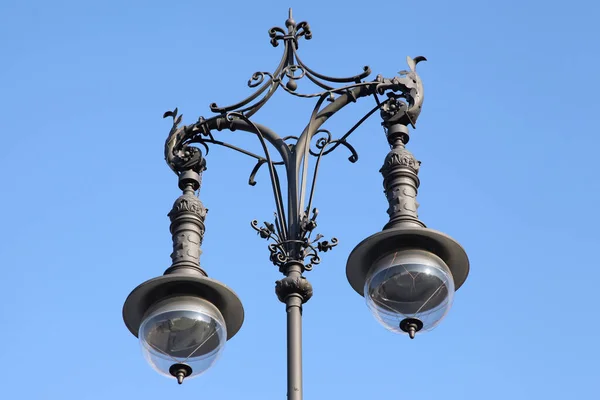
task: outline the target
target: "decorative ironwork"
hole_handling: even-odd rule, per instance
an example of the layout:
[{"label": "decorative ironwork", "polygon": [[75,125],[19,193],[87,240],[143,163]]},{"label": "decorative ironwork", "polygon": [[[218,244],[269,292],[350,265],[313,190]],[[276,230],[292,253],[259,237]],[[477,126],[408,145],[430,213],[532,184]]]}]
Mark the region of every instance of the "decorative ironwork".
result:
[{"label": "decorative ironwork", "polygon": [[294,260],[302,262],[304,271],[309,271],[313,269],[313,266],[319,264],[321,260],[318,254],[320,252],[326,252],[330,250],[338,244],[338,238],[332,238],[331,241],[321,240],[324,236],[318,233],[313,240],[310,237],[312,232],[316,227],[316,217],[319,211],[315,208],[311,217],[304,215],[302,219],[301,227],[303,234],[299,239],[292,240],[288,239],[283,239],[278,231],[280,231],[276,223],[265,222],[260,227],[258,220],[251,221],[251,226],[261,238],[274,241],[267,246],[270,252],[270,259],[273,264],[279,267],[280,272],[285,273],[285,267],[288,262]]},{"label": "decorative ironwork", "polygon": [[[210,109],[215,115],[209,118],[200,117],[194,124],[180,126],[182,118],[177,109],[165,113],[164,117],[173,117],[173,124],[165,145],[165,160],[177,175],[190,168],[199,172],[207,168],[204,157],[213,144],[226,147],[255,159],[256,163],[249,175],[248,183],[254,187],[257,175],[264,164],[268,170],[275,202],[275,221],[260,228],[252,222],[260,236],[275,241],[269,247],[272,262],[283,270],[286,260],[294,259],[303,262],[307,271],[320,261],[318,253],[330,249],[337,244],[337,240],[318,242],[320,238],[310,241],[310,233],[317,223],[306,216],[311,211],[321,158],[342,145],[351,153],[348,158],[351,163],[358,161],[358,153],[348,141],[349,136],[379,109],[384,117],[384,128],[397,124],[414,125],[420,113],[423,101],[423,86],[415,67],[424,57],[407,58],[409,69],[392,78],[385,78],[379,75],[372,81],[365,80],[372,72],[366,65],[361,73],[348,77],[332,77],[316,72],[300,59],[298,52],[300,39],[310,40],[313,36],[308,22],[295,23],[291,10],[283,28],[275,27],[269,30],[270,43],[275,47],[283,45],[282,58],[273,72],[258,71],[253,74],[246,84],[255,91],[242,101],[226,106],[211,104]],[[300,135],[281,137],[267,127],[252,121],[251,117],[261,109],[279,88],[296,97],[317,99],[308,123]],[[341,108],[365,96],[374,96],[375,106],[344,134],[336,139],[322,125]],[[257,154],[220,140],[215,139],[214,134],[224,129],[245,131],[257,136],[264,154]],[[285,204],[278,172],[279,167],[284,168],[287,185],[287,195]],[[317,92],[305,92],[303,81],[318,87]],[[312,172],[309,167],[310,155],[316,158]],[[380,100],[379,96],[386,96],[385,100]]]},{"label": "decorative ironwork", "polygon": [[[362,295],[365,281],[373,264],[373,255],[390,253],[407,244],[442,258],[441,263],[449,268],[457,290],[465,280],[469,267],[468,258],[460,245],[448,236],[426,228],[417,215],[417,199],[419,162],[404,146],[408,141],[408,125],[414,127],[420,114],[424,98],[423,85],[415,67],[424,57],[407,58],[408,69],[391,78],[379,75],[373,80],[366,80],[372,71],[367,65],[360,74],[343,78],[335,78],[318,73],[305,64],[298,55],[299,41],[312,39],[312,30],[307,22],[295,23],[291,10],[283,28],[275,27],[268,31],[273,48],[283,44],[283,56],[273,72],[255,72],[246,83],[254,92],[245,99],[228,106],[211,105],[212,117],[201,117],[193,124],[180,126],[183,118],[176,109],[165,112],[163,117],[174,119],[165,146],[165,161],[179,177],[179,186],[183,192],[169,213],[173,246],[172,263],[163,276],[146,281],[131,292],[123,308],[124,321],[136,338],[150,311],[155,304],[163,304],[159,311],[188,296],[199,297],[218,308],[229,339],[237,333],[245,316],[239,297],[224,285],[208,277],[199,265],[207,210],[200,201],[197,193],[201,185],[201,174],[206,168],[205,157],[214,145],[222,146],[251,157],[256,162],[247,182],[254,187],[257,175],[264,164],[268,170],[276,208],[273,222],[252,221],[251,226],[261,238],[269,241],[270,260],[286,276],[276,282],[276,296],[287,306],[288,399],[302,400],[302,305],[311,298],[314,290],[303,274],[320,263],[320,254],[333,249],[338,243],[337,239],[324,240],[321,234],[312,236],[317,227],[318,210],[312,206],[321,158],[341,146],[349,151],[348,161],[356,163],[358,154],[348,139],[365,121],[378,111],[383,119],[382,125],[391,149],[380,171],[383,175],[390,219],[384,230],[362,241],[352,253],[347,265],[347,277],[352,287]],[[317,100],[307,124],[298,135],[281,137],[267,127],[251,119],[280,88],[293,96]],[[343,135],[335,136],[323,126],[332,116],[349,104],[371,95],[376,104]],[[261,147],[260,155],[215,138],[216,133],[225,129],[231,131],[245,131],[257,137]],[[391,328],[408,333],[411,338],[424,326],[419,319],[408,318]],[[189,366],[176,362],[167,371],[180,382],[193,373]],[[279,172],[284,172],[286,194],[282,193]],[[316,87],[314,92],[307,91],[306,84]],[[312,170],[308,167],[315,160]]]},{"label": "decorative ironwork", "polygon": [[[403,112],[395,112],[393,117],[385,122],[390,124],[397,123],[404,125],[410,125],[414,128],[421,111],[424,98],[424,90],[422,81],[416,70],[416,65],[422,61],[426,61],[426,57],[418,56],[414,58],[407,57],[407,63],[410,69],[409,71],[404,70],[399,72],[400,77],[395,77],[391,79],[384,78],[378,74],[376,81],[381,83],[376,86],[377,93],[383,94],[387,91],[390,99],[396,99],[393,103],[399,107]],[[401,98],[405,99],[407,103],[397,100]]]},{"label": "decorative ironwork", "polygon": [[173,124],[165,143],[165,160],[174,172],[179,173],[183,171],[191,169],[201,173],[205,168],[205,161],[202,156],[201,152],[198,148],[190,146],[186,142],[191,134],[189,127],[185,126],[179,128],[183,115],[178,115],[178,107],[171,111],[164,112],[163,118],[173,117]]}]

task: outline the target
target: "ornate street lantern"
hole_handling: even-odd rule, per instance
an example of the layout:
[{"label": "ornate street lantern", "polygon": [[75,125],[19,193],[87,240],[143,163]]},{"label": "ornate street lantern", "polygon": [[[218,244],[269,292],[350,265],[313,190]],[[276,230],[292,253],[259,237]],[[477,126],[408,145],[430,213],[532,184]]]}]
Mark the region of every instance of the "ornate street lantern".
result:
[{"label": "ornate street lantern", "polygon": [[[241,302],[231,289],[209,277],[200,264],[200,248],[205,230],[206,209],[198,198],[202,173],[206,168],[205,155],[213,145],[223,146],[253,158],[257,162],[249,177],[249,184],[255,186],[255,175],[263,165],[267,167],[276,207],[275,220],[261,225],[255,220],[250,224],[263,239],[269,240],[270,260],[285,277],[276,282],[276,297],[286,305],[287,323],[288,399],[300,400],[302,396],[301,316],[303,304],[312,297],[312,287],[304,275],[320,262],[319,254],[335,247],[338,239],[322,240],[322,235],[314,235],[318,210],[312,205],[319,164],[322,157],[342,146],[350,152],[349,161],[355,163],[359,155],[347,139],[361,124],[378,111],[383,119],[382,125],[391,149],[381,170],[389,206],[389,221],[382,231],[367,238],[352,251],[347,264],[347,277],[354,290],[364,296],[373,315],[388,329],[411,337],[435,327],[448,312],[455,292],[464,282],[469,270],[468,258],[459,244],[447,235],[427,228],[417,217],[418,162],[405,146],[409,138],[408,126],[415,127],[423,102],[423,86],[415,67],[424,57],[407,58],[409,69],[392,78],[377,77],[373,80],[366,80],[372,71],[366,66],[360,74],[345,78],[332,78],[316,72],[301,61],[297,52],[300,40],[313,38],[309,23],[293,21],[291,10],[284,29],[277,27],[268,30],[272,46],[283,44],[283,57],[274,72],[255,72],[247,84],[256,90],[251,96],[230,106],[211,105],[212,118],[200,118],[193,124],[180,126],[182,119],[176,108],[163,116],[173,118],[173,125],[165,145],[165,157],[168,165],[178,176],[182,195],[176,201],[169,215],[173,242],[172,264],[163,275],[145,282],[132,291],[123,308],[124,323],[139,340],[147,360],[157,371],[182,383],[185,378],[201,374],[212,365],[221,353],[225,342],[236,334],[242,325],[244,314]],[[267,127],[251,120],[278,89],[300,98],[317,100],[307,125],[298,136],[281,137]],[[338,111],[364,97],[372,97],[375,106],[347,132],[337,138],[321,126]],[[214,136],[223,129],[250,133],[259,141],[264,154],[256,154],[218,139]],[[318,87],[318,93],[307,93],[302,90],[307,80]],[[309,159],[315,157],[314,171],[309,173]],[[282,192],[281,180],[286,182],[287,194]],[[204,152],[196,144],[204,147]]]}]

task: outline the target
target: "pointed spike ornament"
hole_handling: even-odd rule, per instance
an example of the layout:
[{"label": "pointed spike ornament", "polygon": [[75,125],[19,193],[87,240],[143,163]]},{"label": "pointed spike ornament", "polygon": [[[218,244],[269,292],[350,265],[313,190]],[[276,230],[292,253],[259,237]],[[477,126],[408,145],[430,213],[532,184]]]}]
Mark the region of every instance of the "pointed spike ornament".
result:
[{"label": "pointed spike ornament", "polygon": [[288,17],[288,18],[285,23],[286,26],[291,33],[293,31],[292,27],[293,28],[295,29],[296,23],[293,18],[292,13],[292,8],[289,8]]},{"label": "pointed spike ornament", "polygon": [[415,338],[416,330],[416,326],[413,324],[411,324],[408,329],[408,332],[410,339],[414,339]]},{"label": "pointed spike ornament", "polygon": [[416,335],[416,333],[420,331],[423,327],[423,323],[421,320],[414,318],[407,318],[401,321],[399,326],[401,330],[409,334],[410,339],[414,339]]},{"label": "pointed spike ornament", "polygon": [[170,374],[176,378],[179,385],[180,384],[181,385],[186,377],[190,376],[192,373],[192,369],[189,365],[183,364],[173,364],[170,368],[169,370]]}]

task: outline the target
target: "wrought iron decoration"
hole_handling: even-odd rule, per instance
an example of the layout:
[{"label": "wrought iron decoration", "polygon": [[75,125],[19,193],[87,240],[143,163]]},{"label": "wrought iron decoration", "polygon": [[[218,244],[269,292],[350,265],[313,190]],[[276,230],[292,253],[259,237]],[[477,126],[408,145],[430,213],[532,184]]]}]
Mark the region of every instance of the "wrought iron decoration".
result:
[{"label": "wrought iron decoration", "polygon": [[[200,173],[207,167],[202,151],[193,144],[201,144],[207,154],[211,145],[224,146],[254,158],[257,162],[250,174],[248,184],[256,185],[255,176],[265,163],[269,172],[276,208],[274,223],[265,222],[261,227],[256,219],[250,224],[262,238],[274,241],[269,246],[272,261],[287,278],[277,283],[278,296],[283,301],[287,292],[294,291],[307,301],[312,291],[307,281],[296,273],[291,278],[287,266],[301,264],[301,272],[311,270],[320,260],[318,253],[327,251],[337,245],[337,239],[323,242],[321,234],[311,239],[311,234],[316,227],[317,208],[312,209],[312,201],[321,157],[330,153],[341,145],[350,151],[349,161],[353,163],[358,160],[358,154],[347,139],[364,121],[379,110],[383,119],[384,130],[394,125],[414,126],[420,113],[424,97],[422,83],[415,66],[425,57],[407,58],[409,70],[399,72],[399,76],[387,79],[379,75],[373,80],[365,80],[372,72],[367,65],[359,75],[342,78],[329,77],[312,70],[298,56],[299,40],[312,38],[312,30],[307,22],[295,23],[291,10],[285,23],[286,29],[275,27],[269,30],[270,42],[275,47],[283,44],[283,57],[273,72],[254,72],[247,85],[257,90],[244,100],[228,106],[210,105],[211,111],[216,114],[209,118],[200,117],[196,123],[180,126],[182,118],[177,109],[165,113],[163,117],[173,117],[173,124],[165,145],[165,159],[170,168],[179,175],[190,169]],[[317,99],[308,123],[299,136],[280,137],[268,127],[252,121],[251,117],[259,111],[279,88],[294,96]],[[347,105],[364,96],[374,96],[375,106],[341,137],[334,139],[328,130],[321,128],[328,118]],[[224,129],[245,131],[256,135],[265,154],[259,155],[215,138],[214,134]],[[287,207],[283,202],[278,167],[283,167],[288,182]],[[298,82],[304,79],[309,80],[322,90],[316,93],[300,93]],[[309,155],[316,158],[310,189],[307,198],[308,168]],[[276,150],[278,159],[272,157],[269,145]],[[404,143],[409,140],[406,134],[402,139]],[[314,148],[309,147],[314,138]]]},{"label": "wrought iron decoration", "polygon": [[[425,57],[407,58],[408,69],[391,78],[380,76],[369,81],[370,68],[366,67],[357,75],[344,78],[329,77],[314,71],[298,57],[299,41],[313,38],[309,23],[293,21],[291,10],[283,28],[276,27],[269,30],[270,43],[275,47],[282,45],[284,54],[273,72],[254,72],[247,84],[255,91],[243,101],[227,106],[211,105],[212,117],[201,117],[193,124],[181,126],[182,118],[177,109],[166,112],[163,117],[173,117],[173,124],[165,144],[165,161],[177,175],[182,194],[175,202],[169,215],[173,246],[172,263],[162,276],[150,279],[137,286],[128,296],[123,307],[124,322],[132,334],[138,337],[151,364],[157,371],[182,383],[185,378],[199,375],[212,365],[222,350],[225,342],[235,336],[244,322],[244,309],[240,298],[223,283],[210,278],[200,263],[207,211],[198,196],[202,174],[206,167],[205,156],[213,145],[223,146],[251,157],[256,162],[247,182],[254,187],[257,173],[264,164],[268,171],[275,203],[274,221],[261,224],[255,219],[250,225],[262,239],[269,240],[270,260],[284,276],[276,282],[275,291],[279,300],[285,304],[287,347],[287,399],[302,400],[302,307],[312,296],[314,290],[304,274],[320,262],[320,254],[336,247],[338,239],[324,240],[322,235],[312,235],[317,226],[318,211],[312,204],[321,158],[341,146],[348,150],[350,163],[358,161],[358,154],[348,140],[351,134],[374,113],[379,112],[390,149],[380,170],[388,203],[389,220],[382,230],[365,238],[351,251],[346,264],[346,276],[351,287],[365,298],[371,312],[389,330],[415,337],[417,332],[430,330],[443,318],[451,304],[453,294],[465,281],[469,271],[468,256],[460,244],[448,235],[426,227],[418,216],[419,162],[405,146],[409,140],[409,125],[414,128],[420,114],[424,98],[423,85],[415,68]],[[298,136],[281,137],[267,127],[254,121],[254,117],[278,89],[298,98],[313,99],[315,103],[307,124]],[[165,343],[154,343],[151,333],[167,320],[173,325],[169,334],[181,332],[178,321],[185,315],[186,321],[211,322],[214,328],[208,338],[206,330],[189,335],[201,345],[182,354]],[[335,113],[362,97],[372,97],[374,106],[343,135],[335,136],[322,125]],[[223,129],[247,132],[256,137],[262,148],[259,155],[216,138]],[[317,88],[316,94],[304,90],[306,83]],[[309,172],[309,163],[313,156],[315,165]],[[408,284],[415,286],[415,290],[405,290]]]}]

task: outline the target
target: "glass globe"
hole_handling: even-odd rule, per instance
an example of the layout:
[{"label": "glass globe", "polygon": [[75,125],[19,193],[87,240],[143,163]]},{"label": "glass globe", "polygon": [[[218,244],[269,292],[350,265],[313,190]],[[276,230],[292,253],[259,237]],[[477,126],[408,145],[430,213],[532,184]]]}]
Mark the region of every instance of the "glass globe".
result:
[{"label": "glass globe", "polygon": [[154,369],[163,375],[170,377],[176,377],[180,384],[186,378],[197,376],[213,365],[224,348],[227,339],[226,326],[220,311],[211,303],[201,298],[189,296],[179,296],[164,300],[149,309],[144,318],[139,330],[139,339],[145,358]]},{"label": "glass globe", "polygon": [[374,263],[367,277],[364,288],[364,296],[370,310],[376,319],[387,329],[393,332],[409,334],[412,339],[417,331],[430,331],[442,320],[451,307],[455,290],[453,277],[447,265],[437,255],[421,250],[402,250],[383,256]]}]

